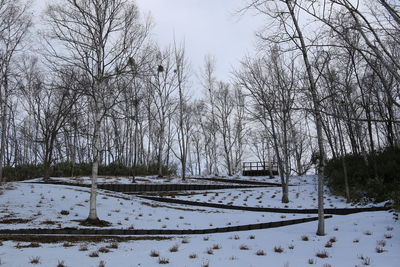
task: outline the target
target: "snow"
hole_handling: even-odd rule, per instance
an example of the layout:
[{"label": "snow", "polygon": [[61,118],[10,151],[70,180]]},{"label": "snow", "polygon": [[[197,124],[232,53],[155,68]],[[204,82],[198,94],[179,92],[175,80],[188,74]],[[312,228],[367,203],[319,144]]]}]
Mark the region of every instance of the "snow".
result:
[{"label": "snow", "polygon": [[[99,253],[99,257],[90,257],[89,254],[109,245],[113,241],[93,242],[82,241],[73,243],[71,247],[63,247],[64,241],[53,243],[40,242],[40,248],[22,248],[31,242],[11,241],[3,241],[0,245],[0,266],[22,266],[31,265],[30,261],[37,256],[40,260],[39,266],[56,266],[60,260],[67,266],[99,266],[99,261],[104,261],[106,266],[159,266],[159,258],[169,259],[169,266],[205,266],[207,262],[211,266],[310,266],[309,261],[314,261],[314,266],[362,266],[370,260],[370,266],[389,267],[400,266],[400,226],[393,213],[385,211],[361,213],[343,216],[336,215],[325,221],[327,235],[322,237],[315,235],[317,223],[313,222],[277,228],[219,234],[184,236],[174,236],[161,240],[148,239],[119,242],[117,249],[110,248],[108,253]],[[98,199],[98,209],[99,217],[112,223],[111,228],[160,229],[180,229],[211,228],[307,217],[301,214],[284,214],[227,210],[156,202],[129,195],[99,190]],[[0,229],[85,227],[79,225],[79,220],[85,219],[88,213],[89,189],[60,185],[33,184],[20,182],[9,184],[0,192],[0,221],[15,219],[28,219],[26,223],[12,224],[0,223]],[[234,205],[285,207],[280,202],[280,188],[231,189],[196,192],[188,192],[174,197],[183,199],[229,203],[234,198]],[[315,179],[308,177],[307,179],[299,178],[296,186],[291,186],[289,207],[315,208]],[[327,192],[326,197],[327,206],[348,207],[343,198],[334,196]],[[318,258],[316,253],[327,251],[328,258]],[[324,246],[330,239],[336,239],[329,248]],[[158,257],[150,257],[152,249],[159,253]],[[178,252],[169,251],[174,245],[178,245]],[[81,245],[88,246],[88,251],[80,251]],[[284,249],[282,253],[274,252],[275,247]],[[69,215],[60,215],[62,210],[68,211]],[[262,250],[266,256],[255,255]],[[197,256],[192,259],[188,256],[192,254]],[[305,235],[309,241],[303,241]]]}]

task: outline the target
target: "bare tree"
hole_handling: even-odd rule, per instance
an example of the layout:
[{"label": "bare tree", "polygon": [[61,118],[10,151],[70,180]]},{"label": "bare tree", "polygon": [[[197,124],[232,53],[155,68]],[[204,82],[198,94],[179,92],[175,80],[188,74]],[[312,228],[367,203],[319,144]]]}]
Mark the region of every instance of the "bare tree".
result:
[{"label": "bare tree", "polygon": [[306,43],[306,39],[303,33],[303,27],[299,18],[302,8],[303,1],[297,0],[281,0],[277,1],[269,0],[250,0],[247,9],[255,9],[260,13],[267,16],[273,20],[276,32],[271,35],[270,26],[266,31],[268,35],[261,33],[259,35],[261,39],[268,42],[292,44],[300,52],[303,59],[303,63],[306,70],[309,90],[311,96],[316,127],[319,151],[318,155],[319,159],[318,170],[319,175],[318,184],[318,222],[317,235],[325,235],[324,211],[323,204],[324,170],[326,158],[325,153],[323,137],[322,118],[321,114],[320,101],[318,94],[316,79],[310,59],[309,52],[309,44]]},{"label": "bare tree", "polygon": [[186,180],[186,173],[189,144],[192,126],[191,117],[192,113],[186,96],[187,90],[185,90],[187,86],[188,78],[188,63],[185,55],[185,51],[184,46],[178,47],[175,42],[174,47],[174,53],[176,68],[175,72],[177,77],[177,83],[179,95],[179,100],[178,109],[179,113],[178,128],[178,137],[179,153],[178,158],[181,164],[181,176],[182,180]]},{"label": "bare tree", "polygon": [[292,60],[289,66],[285,66],[279,54],[278,48],[275,46],[265,58],[253,60],[247,59],[242,62],[242,70],[236,73],[238,83],[243,87],[250,92],[250,96],[254,105],[253,111],[250,111],[253,117],[263,124],[265,130],[272,139],[274,149],[282,184],[282,203],[289,203],[288,188],[289,179],[291,172],[290,161],[290,154],[292,141],[290,139],[290,135],[292,124],[292,116],[294,105],[296,87],[296,83],[294,77],[295,71]]},{"label": "bare tree", "polygon": [[[22,94],[25,98],[25,108],[28,113],[32,117],[40,132],[40,136],[36,136],[36,142],[40,143],[43,147],[43,153],[44,179],[48,181],[50,174],[50,167],[53,162],[54,148],[61,129],[64,128],[70,117],[71,112],[79,96],[81,86],[79,74],[72,70],[68,71],[64,71],[60,77],[53,73],[50,81],[47,76],[41,73],[39,65],[36,58],[24,60],[23,73],[26,78],[26,82],[21,87]],[[48,82],[46,85],[46,79]]]},{"label": "bare tree", "polygon": [[48,6],[46,16],[49,26],[46,37],[50,59],[62,60],[66,64],[81,69],[90,81],[90,86],[84,91],[91,99],[91,108],[94,113],[93,118],[94,124],[92,144],[93,150],[92,182],[88,223],[99,223],[96,207],[97,180],[100,151],[100,130],[104,116],[116,103],[119,93],[109,89],[111,85],[112,79],[118,78],[122,73],[130,71],[129,67],[129,59],[135,57],[145,43],[148,31],[148,25],[144,26],[139,19],[139,12],[135,4],[125,0],[100,1],[96,0],[68,0],[61,3],[55,3]]},{"label": "bare tree", "polygon": [[208,109],[209,111],[208,122],[203,124],[203,130],[208,131],[207,135],[209,140],[209,145],[207,146],[206,155],[209,158],[208,163],[208,174],[218,175],[218,158],[217,151],[218,147],[217,140],[217,129],[215,111],[215,105],[214,92],[216,89],[216,85],[217,81],[215,75],[215,59],[211,56],[205,57],[204,67],[202,75],[202,84],[205,91],[205,96],[209,102]]},{"label": "bare tree", "polygon": [[151,119],[154,120],[154,125],[152,125],[155,136],[156,154],[157,160],[158,174],[159,178],[163,176],[163,167],[164,163],[167,163],[168,156],[164,159],[165,147],[169,151],[171,147],[170,144],[170,122],[173,111],[176,107],[174,104],[174,94],[178,87],[176,65],[173,56],[173,52],[169,47],[162,52],[160,51],[156,53],[154,60],[158,65],[154,65],[152,69],[152,74],[149,78],[150,91],[149,93],[154,107],[151,113]]},{"label": "bare tree", "polygon": [[27,10],[28,8],[28,4],[18,0],[2,0],[0,3],[0,97],[1,119],[1,131],[0,154],[0,185],[3,181],[3,163],[6,147],[6,134],[8,115],[10,90],[9,88],[10,76],[12,69],[12,62],[21,47],[22,43],[27,35],[30,27],[31,27],[31,18],[28,14]]}]

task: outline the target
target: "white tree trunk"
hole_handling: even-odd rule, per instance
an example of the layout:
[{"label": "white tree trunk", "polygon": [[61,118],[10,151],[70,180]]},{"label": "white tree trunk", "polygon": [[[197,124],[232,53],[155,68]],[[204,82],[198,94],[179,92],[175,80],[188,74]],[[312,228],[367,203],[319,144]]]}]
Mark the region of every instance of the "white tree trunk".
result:
[{"label": "white tree trunk", "polygon": [[95,124],[93,138],[93,158],[92,173],[91,182],[90,203],[90,207],[89,212],[88,221],[97,221],[99,220],[97,214],[97,204],[96,206],[97,198],[97,181],[99,161],[100,147],[100,137],[101,117],[101,113],[98,107],[96,107]]}]

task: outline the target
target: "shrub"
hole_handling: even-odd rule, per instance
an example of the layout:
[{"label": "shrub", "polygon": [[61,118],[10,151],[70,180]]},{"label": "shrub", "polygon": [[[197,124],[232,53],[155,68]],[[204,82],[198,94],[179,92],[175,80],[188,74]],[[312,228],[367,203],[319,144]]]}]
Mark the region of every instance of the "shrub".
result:
[{"label": "shrub", "polygon": [[[344,161],[346,162],[351,200],[355,201],[372,200],[379,202],[391,199],[394,200],[395,209],[399,210],[400,206],[400,148],[386,148],[373,154],[371,153],[367,155],[367,165],[363,156],[349,154],[344,156]],[[342,158],[336,158],[328,161],[325,169],[327,178],[328,185],[332,192],[336,194],[345,195],[343,168],[342,167]],[[373,169],[376,165],[376,170]]]},{"label": "shrub", "polygon": [[[4,166],[3,173],[7,181],[20,181],[43,176],[44,172],[43,164],[22,164],[24,165],[10,166]],[[50,177],[57,177],[80,176],[89,176],[91,173],[92,163],[77,163],[73,164],[68,162],[60,162],[52,165],[50,169]],[[119,163],[112,163],[108,165],[99,165],[99,175],[131,176],[134,170]],[[135,171],[136,175],[154,175],[158,173],[157,164],[151,164],[148,166],[142,165],[136,166]],[[176,174],[177,166],[172,165],[168,168],[165,166],[162,167],[163,173],[166,175]]]}]

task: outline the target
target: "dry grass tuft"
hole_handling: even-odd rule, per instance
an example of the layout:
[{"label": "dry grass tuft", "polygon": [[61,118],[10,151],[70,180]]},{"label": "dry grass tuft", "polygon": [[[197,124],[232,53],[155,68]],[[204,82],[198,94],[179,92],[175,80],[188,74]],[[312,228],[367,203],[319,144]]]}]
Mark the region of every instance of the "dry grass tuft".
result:
[{"label": "dry grass tuft", "polygon": [[110,245],[106,246],[106,248],[113,249],[118,249],[119,246],[117,242],[112,242]]},{"label": "dry grass tuft", "polygon": [[109,253],[110,251],[111,250],[105,247],[101,247],[98,251],[101,253]]},{"label": "dry grass tuft", "polygon": [[193,259],[197,258],[197,254],[193,253],[189,255],[190,260],[191,259]]},{"label": "dry grass tuft", "polygon": [[328,258],[329,256],[328,252],[324,250],[317,252],[316,255],[317,257],[322,258]]},{"label": "dry grass tuft", "polygon": [[214,244],[212,248],[215,250],[221,249],[222,247],[218,244]]},{"label": "dry grass tuft", "polygon": [[89,256],[90,257],[99,257],[99,256],[98,252],[94,251],[95,252],[90,253]]},{"label": "dry grass tuft", "polygon": [[257,250],[256,255],[259,256],[265,256],[266,254],[264,250]]},{"label": "dry grass tuft", "polygon": [[242,244],[239,248],[241,249],[239,250],[249,250],[249,247],[246,245]]},{"label": "dry grass tuft", "polygon": [[159,257],[159,252],[155,250],[153,250],[150,252],[150,256],[153,257]]},{"label": "dry grass tuft", "polygon": [[169,259],[167,258],[159,258],[158,261],[159,264],[169,264]]},{"label": "dry grass tuft", "polygon": [[85,245],[81,245],[79,249],[79,251],[87,251],[88,249],[89,248]]},{"label": "dry grass tuft", "polygon": [[62,261],[59,260],[57,266],[58,267],[66,267],[66,264],[65,266],[64,261],[60,260]]},{"label": "dry grass tuft", "polygon": [[275,254],[276,253],[280,253],[284,252],[284,249],[280,246],[275,246],[274,249]]},{"label": "dry grass tuft", "polygon": [[31,257],[29,262],[32,264],[40,264],[41,262],[41,260],[39,256],[35,256],[37,257]]},{"label": "dry grass tuft", "polygon": [[69,242],[64,242],[63,245],[63,247],[72,247],[75,245]]}]

